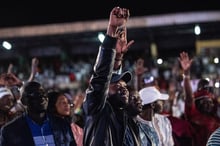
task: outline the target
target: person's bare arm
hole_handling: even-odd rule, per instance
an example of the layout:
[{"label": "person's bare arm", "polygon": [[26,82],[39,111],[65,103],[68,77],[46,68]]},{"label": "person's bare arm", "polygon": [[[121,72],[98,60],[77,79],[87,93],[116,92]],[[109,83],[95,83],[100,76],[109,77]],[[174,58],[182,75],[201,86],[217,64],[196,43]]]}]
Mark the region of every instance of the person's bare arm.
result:
[{"label": "person's bare arm", "polygon": [[12,73],[4,73],[0,75],[0,85],[3,86],[9,86],[7,87],[16,86],[21,87],[23,84],[21,80]]},{"label": "person's bare arm", "polygon": [[127,39],[127,29],[125,25],[124,27],[117,30],[117,36],[118,40],[117,38],[116,51],[117,51],[116,54],[114,67],[114,71],[115,70],[121,69],[120,68],[122,65],[123,57],[126,52],[127,52],[130,47],[134,42],[134,40],[132,40],[128,42]]},{"label": "person's bare arm", "polygon": [[13,68],[13,64],[11,62],[8,67],[7,73],[12,73]]},{"label": "person's bare arm", "polygon": [[180,55],[180,57],[178,59],[182,68],[183,72],[183,80],[185,93],[186,97],[185,102],[186,102],[186,106],[191,107],[191,106],[193,102],[193,96],[192,89],[190,81],[190,69],[193,59],[190,59],[188,55],[189,54],[185,52],[181,52]]},{"label": "person's bare arm", "polygon": [[31,72],[30,76],[28,80],[28,82],[33,81],[35,76],[38,71],[37,69],[39,62],[40,61],[36,58],[32,58]]}]

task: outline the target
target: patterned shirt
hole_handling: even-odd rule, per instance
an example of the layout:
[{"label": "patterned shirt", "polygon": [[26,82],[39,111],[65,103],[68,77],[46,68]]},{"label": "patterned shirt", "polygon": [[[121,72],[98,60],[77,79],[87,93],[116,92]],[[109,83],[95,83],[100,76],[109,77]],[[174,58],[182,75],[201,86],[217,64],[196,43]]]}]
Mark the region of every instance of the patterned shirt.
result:
[{"label": "patterned shirt", "polygon": [[153,120],[152,120],[154,128],[156,129],[156,131],[158,134],[160,141],[160,146],[174,146],[174,142],[172,134],[172,127],[170,122],[168,118],[164,115],[159,114],[155,114]]},{"label": "patterned shirt", "polygon": [[211,134],[209,138],[206,146],[220,146],[220,128],[217,129]]},{"label": "patterned shirt", "polygon": [[146,146],[159,146],[159,138],[154,128],[153,127],[152,123],[151,121],[147,121],[143,119],[139,116],[137,116],[137,122],[139,129],[140,136],[141,140],[141,145]]}]

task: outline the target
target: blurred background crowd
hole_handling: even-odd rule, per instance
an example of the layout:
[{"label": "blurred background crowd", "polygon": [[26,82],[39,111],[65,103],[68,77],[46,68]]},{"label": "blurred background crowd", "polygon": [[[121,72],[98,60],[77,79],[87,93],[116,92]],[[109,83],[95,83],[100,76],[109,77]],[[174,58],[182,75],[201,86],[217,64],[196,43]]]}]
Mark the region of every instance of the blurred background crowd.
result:
[{"label": "blurred background crowd", "polygon": [[[142,75],[142,80],[145,84],[157,81],[161,93],[165,93],[169,95],[169,99],[164,102],[163,114],[170,115],[175,118],[170,120],[174,130],[177,128],[174,122],[176,118],[185,120],[185,94],[184,79],[189,78],[190,83],[193,93],[198,90],[200,79],[204,79],[208,82],[202,87],[210,87],[215,96],[216,102],[216,113],[218,118],[220,118],[220,65],[219,61],[220,51],[220,9],[215,5],[213,9],[204,6],[204,3],[200,3],[200,7],[192,9],[182,9],[157,13],[156,11],[140,14],[137,9],[132,9],[132,5],[124,5],[129,7],[133,11],[127,27],[128,35],[128,40],[135,40],[134,44],[124,56],[122,64],[123,71],[131,71],[133,75],[132,81],[128,84],[135,87],[139,90],[137,83],[136,77]],[[99,46],[103,39],[100,35],[105,32],[107,21],[102,18],[107,18],[108,14],[104,13],[103,16],[92,18],[91,17],[86,20],[85,16],[80,16],[76,19],[69,22],[66,21],[43,24],[17,24],[17,26],[10,26],[2,23],[0,30],[0,40],[2,44],[0,48],[0,65],[1,81],[5,79],[5,73],[12,74],[13,84],[9,83],[11,87],[20,87],[16,90],[22,90],[22,86],[28,81],[33,80],[38,81],[46,90],[55,89],[64,92],[71,102],[73,109],[74,116],[73,121],[83,129],[82,111],[81,107],[91,74]],[[179,61],[180,53],[186,51],[193,60],[190,70],[189,76],[186,75]],[[103,4],[104,9],[95,8],[99,13],[103,11],[108,12],[112,6],[106,7]],[[11,119],[5,119],[2,115],[1,122],[2,126]],[[18,97],[17,107],[23,112],[23,108],[21,104]],[[5,95],[0,90],[0,99]],[[190,137],[188,133],[183,133]],[[175,135],[179,132],[174,131]],[[90,15],[97,15],[92,13]],[[16,94],[16,92],[11,93]]]}]

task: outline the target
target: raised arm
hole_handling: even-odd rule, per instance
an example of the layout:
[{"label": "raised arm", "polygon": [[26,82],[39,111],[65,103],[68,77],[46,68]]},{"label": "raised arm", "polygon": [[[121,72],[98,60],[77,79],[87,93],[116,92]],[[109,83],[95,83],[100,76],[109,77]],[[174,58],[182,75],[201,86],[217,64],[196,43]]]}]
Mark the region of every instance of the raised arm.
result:
[{"label": "raised arm", "polygon": [[100,46],[97,56],[95,64],[93,68],[93,73],[90,79],[90,83],[88,88],[87,89],[86,94],[86,98],[84,103],[83,106],[85,113],[89,115],[94,114],[96,114],[102,109],[105,104],[106,99],[108,94],[108,89],[113,70],[116,53],[120,50],[117,50],[122,48],[116,48],[117,36],[117,31],[120,27],[125,26],[126,23],[129,16],[129,12],[128,10],[123,8],[116,7],[111,10],[109,21],[105,38],[103,42]]},{"label": "raised arm", "polygon": [[130,15],[129,10],[124,8],[116,7],[114,7],[111,12],[110,14],[109,23],[107,28],[107,32],[106,34],[112,37],[117,37],[117,33],[116,33],[119,28],[125,26]]},{"label": "raised arm", "polygon": [[32,58],[31,72],[30,76],[28,80],[28,82],[30,82],[34,80],[35,76],[38,71],[37,69],[39,62],[40,61],[36,58]]},{"label": "raised arm", "polygon": [[121,69],[122,65],[122,62],[124,54],[127,52],[130,47],[134,42],[134,40],[132,40],[128,42],[127,39],[127,28],[128,27],[124,26],[123,27],[118,29],[117,32],[117,36],[118,40],[117,38],[116,51],[116,55],[114,67],[114,70],[117,70]]},{"label": "raised arm", "polygon": [[11,62],[8,67],[7,73],[12,73],[13,68],[13,64]]},{"label": "raised arm", "polygon": [[183,80],[185,93],[186,97],[185,102],[186,102],[186,106],[191,107],[193,102],[193,96],[192,89],[190,81],[190,68],[192,64],[193,59],[190,59],[188,55],[189,54],[185,52],[181,52],[180,55],[180,57],[178,59],[180,63],[181,67],[183,71]]},{"label": "raised arm", "polygon": [[15,86],[21,87],[23,84],[21,80],[12,73],[4,73],[0,75],[0,86],[6,86],[10,87]]}]

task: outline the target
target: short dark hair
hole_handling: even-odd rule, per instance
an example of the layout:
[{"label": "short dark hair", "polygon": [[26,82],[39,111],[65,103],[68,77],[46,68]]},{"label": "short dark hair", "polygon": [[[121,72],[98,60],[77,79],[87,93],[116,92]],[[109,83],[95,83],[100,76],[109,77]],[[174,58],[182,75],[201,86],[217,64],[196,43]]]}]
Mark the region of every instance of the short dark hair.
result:
[{"label": "short dark hair", "polygon": [[[24,85],[21,95],[21,102],[25,105],[27,105],[28,98],[31,96],[33,95],[31,94],[35,95],[33,94],[39,91],[39,90],[42,86],[39,82],[33,81],[29,82],[28,82]],[[45,92],[44,90],[43,92]]]}]

